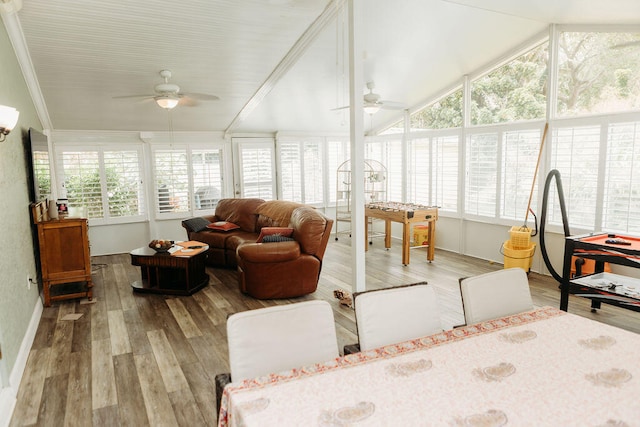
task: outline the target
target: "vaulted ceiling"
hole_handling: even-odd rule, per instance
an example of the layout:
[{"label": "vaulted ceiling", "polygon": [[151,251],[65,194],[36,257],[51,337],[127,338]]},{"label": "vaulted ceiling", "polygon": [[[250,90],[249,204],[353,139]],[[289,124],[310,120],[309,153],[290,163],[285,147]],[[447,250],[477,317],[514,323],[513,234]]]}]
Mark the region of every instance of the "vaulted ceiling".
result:
[{"label": "vaulted ceiling", "polygon": [[[3,17],[11,38],[24,69],[31,70],[36,84],[32,86],[46,113],[44,126],[59,130],[115,130],[160,131],[168,129],[168,114],[150,99],[119,97],[154,93],[154,86],[162,81],[159,70],[172,70],[171,82],[180,86],[181,91],[218,95],[219,100],[180,105],[170,112],[174,130],[248,132],[301,131],[341,132],[349,130],[346,110],[330,111],[348,104],[348,65],[346,0],[192,0],[183,2],[162,0],[25,0],[16,15],[5,11]],[[547,31],[549,24],[640,24],[640,1],[634,0],[398,0],[363,0],[363,81],[373,81],[380,96],[415,109],[470,74]],[[401,110],[383,110],[365,121],[367,126],[377,127],[401,118]],[[1,0],[6,4],[19,4],[21,0]]]}]

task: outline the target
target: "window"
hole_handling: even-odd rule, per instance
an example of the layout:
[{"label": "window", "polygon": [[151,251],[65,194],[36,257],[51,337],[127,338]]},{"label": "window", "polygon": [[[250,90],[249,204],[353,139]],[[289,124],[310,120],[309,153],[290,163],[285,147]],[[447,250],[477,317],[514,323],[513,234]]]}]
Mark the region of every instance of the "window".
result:
[{"label": "window", "polygon": [[461,88],[429,105],[423,109],[411,115],[410,120],[410,124],[411,130],[430,129],[440,129],[462,127],[463,121],[462,106],[463,92]]},{"label": "window", "polygon": [[223,183],[222,176],[222,149],[196,149],[191,151],[193,186],[193,205],[195,211],[201,210],[214,209],[218,201],[222,196]]},{"label": "window", "polygon": [[640,122],[624,123],[610,125],[608,131],[608,141],[604,191],[603,229],[616,232],[627,232],[640,235]]},{"label": "window", "polygon": [[443,211],[454,212],[458,212],[458,192],[459,136],[455,135],[453,136],[446,136],[434,137],[432,141],[432,158],[431,185],[433,193],[430,205],[439,206]]},{"label": "window", "polygon": [[547,72],[548,44],[546,42],[471,83],[471,124],[476,125],[491,124],[544,118],[546,110],[546,82]]},{"label": "window", "polygon": [[465,206],[465,213],[482,216],[495,217],[496,213],[497,174],[498,136],[495,132],[487,134],[474,134],[469,136],[466,151],[466,169]]},{"label": "window", "polygon": [[[568,218],[571,226],[578,227],[589,230],[593,230],[595,226],[595,220],[597,196],[600,141],[601,126],[583,126],[581,127],[563,127],[555,129],[553,133],[551,156],[551,168],[556,169],[560,172]],[[554,184],[549,195],[550,208],[548,213],[549,223],[562,224],[562,219]]]},{"label": "window", "polygon": [[403,176],[404,172],[402,158],[403,149],[401,139],[386,139],[382,140],[370,140],[365,142],[365,159],[371,159],[380,162],[387,170],[387,195],[386,200],[399,202],[403,201]]},{"label": "window", "polygon": [[248,142],[242,142],[238,144],[239,154],[240,180],[242,183],[242,197],[253,198],[261,198],[267,200],[271,200],[276,199],[276,189],[275,160],[273,142],[270,138],[262,141]]},{"label": "window", "polygon": [[308,204],[321,204],[324,199],[323,185],[324,181],[324,173],[322,154],[322,144],[320,139],[300,141],[279,141],[279,147],[281,174],[280,178],[282,199]]},{"label": "window", "polygon": [[88,150],[67,146],[61,146],[58,150],[59,171],[63,189],[68,199],[69,207],[77,207],[84,208],[87,216],[95,224],[103,224],[145,219],[146,211],[144,201],[145,200],[140,163],[140,149],[127,149],[116,150],[110,145],[108,150],[101,146]]},{"label": "window", "polygon": [[557,114],[562,117],[636,110],[640,109],[640,34],[636,33],[561,32],[559,36],[558,47],[558,79]]},{"label": "window", "polygon": [[408,185],[409,183],[408,199],[414,203],[428,205],[431,203],[430,188],[433,188],[433,184],[430,180],[431,162],[430,147],[431,149],[431,142],[430,138],[417,138],[411,141],[410,146],[411,153],[409,157],[409,164]]},{"label": "window", "polygon": [[325,175],[328,177],[329,201],[332,203],[336,203],[337,190],[336,186],[337,182],[337,172],[339,167],[342,163],[350,158],[350,145],[348,140],[327,139],[327,169],[328,173]]},{"label": "window", "polygon": [[42,150],[35,150],[32,151],[33,159],[33,163],[36,192],[36,200],[40,200],[46,198],[50,198],[51,192],[51,171],[48,151]]},{"label": "window", "polygon": [[64,186],[69,203],[69,207],[84,207],[89,219],[98,219],[104,217],[104,207],[102,201],[102,187],[100,173],[100,160],[98,151],[70,151],[62,153],[61,157],[63,178]]},{"label": "window", "polygon": [[133,217],[143,214],[142,203],[144,200],[142,189],[138,155],[138,151],[106,151],[104,154],[104,166],[108,203],[107,202],[109,218],[122,217]]},{"label": "window", "polygon": [[155,192],[157,203],[157,208],[156,212],[161,214],[171,212],[184,213],[189,211],[189,172],[187,149],[156,149],[154,155]]},{"label": "window", "polygon": [[[506,131],[503,136],[502,155],[502,184],[501,188],[502,200],[500,214],[502,218],[522,220],[527,216],[527,208],[540,147],[540,130],[523,130],[521,131]],[[538,191],[534,190],[532,199],[534,208]]]},{"label": "window", "polygon": [[157,200],[156,213],[161,214],[176,213],[183,217],[186,212],[192,214],[198,211],[214,209],[218,201],[223,195],[222,163],[223,153],[222,148],[214,148],[206,149],[188,146],[181,148],[157,148],[153,151],[156,201]]}]

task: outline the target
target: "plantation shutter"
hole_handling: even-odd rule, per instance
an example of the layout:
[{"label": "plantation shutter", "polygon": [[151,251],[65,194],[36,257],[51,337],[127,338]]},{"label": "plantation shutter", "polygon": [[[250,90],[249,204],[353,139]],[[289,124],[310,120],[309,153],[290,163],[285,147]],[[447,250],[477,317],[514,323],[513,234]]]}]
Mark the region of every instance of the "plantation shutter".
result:
[{"label": "plantation shutter", "polygon": [[350,158],[350,145],[348,141],[334,140],[329,140],[327,143],[327,172],[328,180],[327,180],[329,196],[328,200],[332,203],[336,203],[337,190],[336,186],[337,182],[337,170],[341,164]]},{"label": "plantation shutter", "polygon": [[[521,131],[508,131],[503,134],[504,141],[502,149],[502,184],[501,188],[502,200],[500,214],[502,218],[518,220],[524,220],[527,213],[527,208],[540,146],[540,130],[523,130]],[[536,200],[538,190],[534,189],[532,201]]]},{"label": "plantation shutter", "polygon": [[193,202],[194,210],[201,210],[214,209],[219,199],[221,198],[223,185],[222,178],[222,156],[223,154],[221,149],[195,149],[191,151],[191,160],[193,187]]},{"label": "plantation shutter", "polygon": [[240,169],[242,185],[242,196],[248,198],[261,198],[267,200],[271,200],[275,199],[275,181],[274,166],[275,166],[273,145],[265,143],[242,143],[239,147],[239,151]]},{"label": "plantation shutter", "polygon": [[603,219],[603,229],[608,231],[625,232],[640,234],[640,122],[622,123],[609,125],[608,138],[607,157],[604,188]]},{"label": "plantation shutter", "polygon": [[498,136],[494,133],[489,134],[474,134],[469,137],[466,152],[467,168],[465,194],[465,213],[474,215],[494,217],[496,213],[497,160]]},{"label": "plantation shutter", "polygon": [[439,206],[441,210],[456,213],[458,210],[458,192],[459,138],[457,135],[433,138],[432,147],[433,158],[431,179],[432,179],[433,196],[429,203],[432,205]]},{"label": "plantation shutter", "polygon": [[296,142],[284,142],[279,144],[281,172],[280,178],[282,191],[282,198],[285,200],[303,203],[302,178],[303,160],[302,151],[300,143]]},{"label": "plantation shutter", "polygon": [[189,212],[189,178],[187,154],[186,149],[159,149],[154,152],[154,161],[155,191],[157,204],[156,209],[156,213],[183,212]]},{"label": "plantation shutter", "polygon": [[411,141],[411,153],[409,157],[409,167],[410,171],[408,177],[409,190],[408,199],[414,203],[427,205],[431,203],[430,190],[432,183],[430,183],[430,165],[431,161],[430,150],[430,142],[429,138],[420,138]]},{"label": "plantation shutter", "polygon": [[50,198],[51,194],[51,169],[50,165],[49,152],[45,150],[40,150],[34,149],[32,153],[33,157],[33,163],[35,183],[36,193],[36,199],[39,200],[46,198]]},{"label": "plantation shutter", "polygon": [[319,141],[304,141],[303,160],[304,169],[303,173],[304,189],[304,195],[303,202],[307,204],[320,204],[323,202],[324,182],[324,171],[322,157],[322,147]]},{"label": "plantation shutter", "polygon": [[86,215],[90,219],[98,219],[104,217],[104,208],[102,198],[102,191],[100,169],[100,157],[98,151],[63,151],[60,155],[61,168],[63,176],[62,180],[64,188],[66,192],[69,207],[85,208]]},{"label": "plantation shutter", "polygon": [[[560,172],[570,226],[594,230],[596,213],[599,157],[601,127],[597,126],[585,126],[583,127],[567,127],[555,129],[553,133],[551,156],[551,168],[556,169]],[[562,225],[562,219],[554,184],[549,195],[549,223]]]},{"label": "plantation shutter", "polygon": [[138,150],[130,151],[106,151],[104,154],[104,163],[107,193],[109,217],[125,217],[140,216],[145,214],[144,199],[143,195],[142,181],[139,166]]}]

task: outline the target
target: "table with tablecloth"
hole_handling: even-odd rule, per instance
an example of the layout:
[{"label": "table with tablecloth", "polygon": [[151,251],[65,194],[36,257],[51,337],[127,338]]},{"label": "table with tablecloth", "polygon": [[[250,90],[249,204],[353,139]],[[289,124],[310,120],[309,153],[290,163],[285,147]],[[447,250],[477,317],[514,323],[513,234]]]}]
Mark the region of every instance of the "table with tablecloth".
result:
[{"label": "table with tablecloth", "polygon": [[318,426],[362,425],[509,426],[640,426],[640,335],[549,307],[543,307],[524,313],[447,331],[435,335],[346,356],[318,364],[228,385],[223,394],[219,422],[221,426],[283,425]]}]

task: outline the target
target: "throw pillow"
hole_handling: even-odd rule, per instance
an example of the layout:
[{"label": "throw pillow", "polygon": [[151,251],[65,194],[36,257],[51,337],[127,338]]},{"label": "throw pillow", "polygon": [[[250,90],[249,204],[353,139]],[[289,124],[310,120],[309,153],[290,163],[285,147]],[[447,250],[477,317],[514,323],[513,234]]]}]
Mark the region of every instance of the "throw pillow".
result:
[{"label": "throw pillow", "polygon": [[282,242],[287,241],[295,241],[295,239],[291,237],[288,237],[277,234],[272,234],[274,235],[268,235],[263,237],[262,243]]},{"label": "throw pillow", "polygon": [[226,221],[216,221],[218,222],[211,223],[207,225],[207,228],[216,231],[222,231],[224,232],[233,230],[241,228],[239,226],[233,223]]},{"label": "throw pillow", "polygon": [[207,219],[200,217],[196,217],[181,221],[182,225],[188,230],[192,232],[197,232],[205,230],[210,223]]},{"label": "throw pillow", "polygon": [[273,235],[277,235],[285,237],[291,237],[293,233],[293,228],[287,227],[262,227],[261,231],[256,243],[261,243],[266,236]]}]

